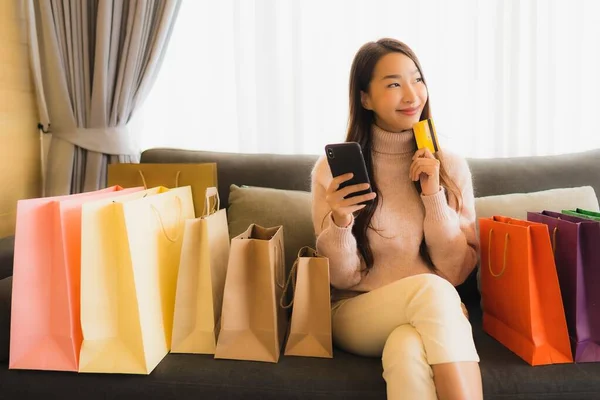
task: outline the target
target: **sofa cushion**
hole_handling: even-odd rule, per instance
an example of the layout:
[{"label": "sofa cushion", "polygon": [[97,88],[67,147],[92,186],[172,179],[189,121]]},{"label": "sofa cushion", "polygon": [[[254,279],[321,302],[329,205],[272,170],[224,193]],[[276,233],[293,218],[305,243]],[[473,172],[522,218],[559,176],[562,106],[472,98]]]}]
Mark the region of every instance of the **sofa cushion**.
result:
[{"label": "sofa cushion", "polygon": [[299,250],[304,246],[315,247],[315,237],[311,214],[311,194],[305,191],[285,190],[257,187],[253,187],[230,185],[229,204],[227,213],[230,237],[233,238],[246,230],[250,224],[255,223],[264,227],[283,225],[284,235],[284,248],[287,271],[291,269]]},{"label": "sofa cushion", "polygon": [[600,363],[566,364],[561,364],[532,367],[482,330],[482,314],[480,308],[471,308],[469,312],[473,331],[474,340],[481,360],[480,365],[484,387],[484,399],[557,399],[600,399]]},{"label": "sofa cushion", "polygon": [[[282,356],[277,364],[227,360],[215,360],[209,355],[168,354],[149,376],[110,374],[76,374],[64,372],[8,370],[6,364],[0,364],[0,379],[2,390],[10,399],[22,393],[28,399],[47,399],[50,392],[56,398],[75,393],[80,397],[92,400],[98,399],[142,397],[146,399],[176,398],[181,400],[201,398],[206,399],[235,399],[239,398],[275,400],[326,399],[385,399],[385,384],[382,374],[381,360],[377,358],[366,358],[352,355],[335,348],[333,359],[324,359]],[[582,400],[600,398],[600,363],[566,364],[531,367],[481,330],[481,311],[471,307],[470,312],[476,346],[481,359],[480,365],[483,381],[485,400],[565,399]]]},{"label": "sofa cushion", "polygon": [[594,211],[599,211],[599,206],[597,196],[594,190],[591,186],[583,186],[585,187],[554,189],[539,192],[525,193],[517,193],[476,198],[475,202],[476,214],[478,218],[489,217],[497,215],[521,219],[526,219],[528,210],[538,212],[545,210],[560,212],[565,209],[574,209],[578,207]]},{"label": "sofa cushion", "polygon": [[9,237],[0,238],[0,279],[3,279],[7,277],[12,276],[14,255],[14,236]]}]

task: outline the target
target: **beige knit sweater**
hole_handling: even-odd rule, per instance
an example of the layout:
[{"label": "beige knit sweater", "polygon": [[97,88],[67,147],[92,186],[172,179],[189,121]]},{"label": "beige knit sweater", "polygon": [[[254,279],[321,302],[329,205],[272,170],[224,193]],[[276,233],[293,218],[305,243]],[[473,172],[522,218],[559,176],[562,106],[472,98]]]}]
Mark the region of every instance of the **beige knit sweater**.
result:
[{"label": "beige knit sweater", "polygon": [[461,191],[463,199],[463,208],[457,213],[454,209],[456,205],[447,201],[444,189],[432,196],[419,195],[409,177],[409,170],[416,147],[411,130],[393,134],[373,125],[372,132],[372,148],[375,180],[381,193],[378,207],[373,217],[372,224],[379,232],[369,228],[368,235],[374,257],[374,264],[371,270],[365,270],[365,264],[357,249],[357,243],[352,231],[353,224],[344,228],[338,227],[333,221],[324,195],[332,177],[326,158],[322,156],[315,165],[312,176],[312,215],[317,239],[316,246],[319,253],[329,258],[331,283],[338,290],[333,293],[334,300],[373,290],[400,279],[413,275],[430,272],[419,253],[419,247],[424,235],[430,256],[440,275],[455,285],[462,283],[476,265],[478,241],[476,235],[474,201],[471,176],[466,160],[447,152],[439,152],[448,173]]}]

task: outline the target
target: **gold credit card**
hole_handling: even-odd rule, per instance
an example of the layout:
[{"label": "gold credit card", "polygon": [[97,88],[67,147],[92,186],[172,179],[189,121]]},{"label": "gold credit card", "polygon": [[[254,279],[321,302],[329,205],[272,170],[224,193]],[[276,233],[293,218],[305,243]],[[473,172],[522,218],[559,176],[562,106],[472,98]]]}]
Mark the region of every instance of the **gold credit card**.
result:
[{"label": "gold credit card", "polygon": [[434,153],[440,149],[434,124],[433,125],[433,120],[431,118],[417,122],[413,126],[413,131],[417,146],[418,149],[427,148],[433,153]]}]

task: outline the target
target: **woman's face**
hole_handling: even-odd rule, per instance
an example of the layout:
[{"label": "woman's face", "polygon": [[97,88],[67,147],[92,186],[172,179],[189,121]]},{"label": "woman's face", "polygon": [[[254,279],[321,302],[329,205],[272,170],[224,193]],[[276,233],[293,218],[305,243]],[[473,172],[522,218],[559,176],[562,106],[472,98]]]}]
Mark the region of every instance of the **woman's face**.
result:
[{"label": "woman's face", "polygon": [[427,88],[415,63],[407,56],[401,53],[393,52],[382,57],[377,63],[367,92],[361,92],[361,100],[363,107],[374,112],[375,116],[375,122],[380,128],[392,132],[398,132],[412,128],[413,124],[419,121],[422,112],[428,98]]}]

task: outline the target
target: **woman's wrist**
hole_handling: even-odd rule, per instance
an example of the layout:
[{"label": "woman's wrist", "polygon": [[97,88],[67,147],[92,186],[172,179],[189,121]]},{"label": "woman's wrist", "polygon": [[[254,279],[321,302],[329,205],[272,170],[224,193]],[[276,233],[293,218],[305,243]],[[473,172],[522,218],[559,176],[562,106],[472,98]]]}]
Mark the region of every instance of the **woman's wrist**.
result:
[{"label": "woman's wrist", "polygon": [[351,214],[340,216],[335,213],[332,213],[332,217],[334,224],[340,228],[346,228],[352,224],[353,218]]},{"label": "woman's wrist", "polygon": [[433,196],[437,194],[442,190],[441,186],[439,186],[438,185],[437,190],[430,191],[424,188],[422,190],[422,195],[425,196]]}]

